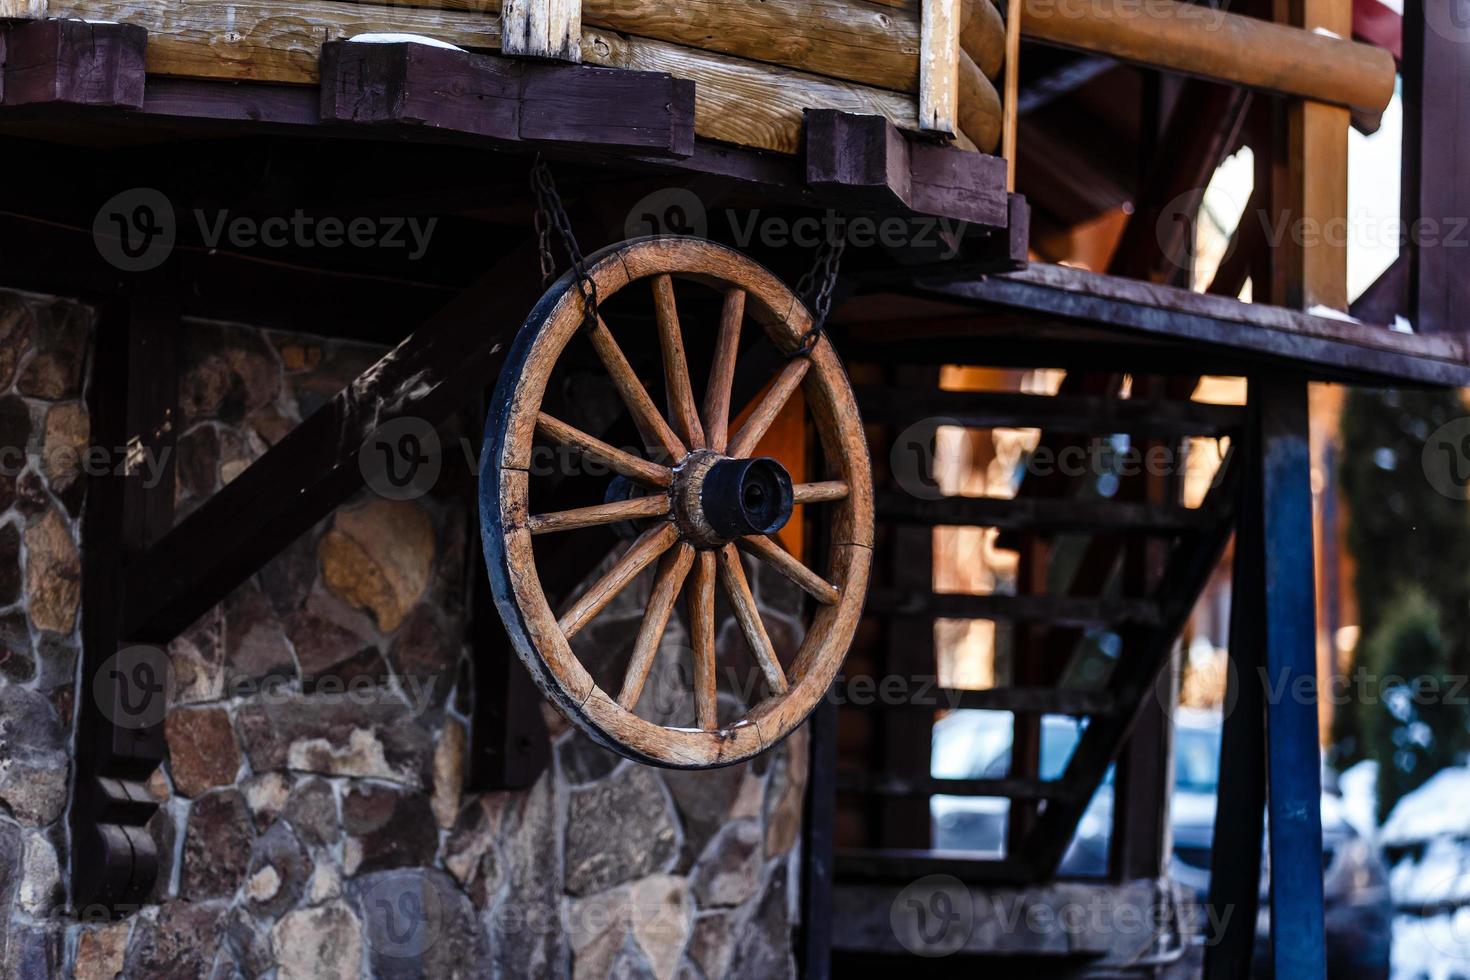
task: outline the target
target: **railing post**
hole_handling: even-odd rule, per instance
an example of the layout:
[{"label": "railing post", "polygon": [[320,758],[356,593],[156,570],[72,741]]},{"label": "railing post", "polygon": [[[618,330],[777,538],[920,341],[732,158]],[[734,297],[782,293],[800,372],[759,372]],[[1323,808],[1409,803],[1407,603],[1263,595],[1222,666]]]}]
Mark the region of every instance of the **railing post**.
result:
[{"label": "railing post", "polygon": [[502,22],[502,54],[536,57],[579,63],[582,59],[580,44],[582,25],[582,0],[504,0],[501,8]]},{"label": "railing post", "polygon": [[960,0],[922,0],[921,11],[919,122],[923,130],[952,135],[958,132],[960,32]]}]

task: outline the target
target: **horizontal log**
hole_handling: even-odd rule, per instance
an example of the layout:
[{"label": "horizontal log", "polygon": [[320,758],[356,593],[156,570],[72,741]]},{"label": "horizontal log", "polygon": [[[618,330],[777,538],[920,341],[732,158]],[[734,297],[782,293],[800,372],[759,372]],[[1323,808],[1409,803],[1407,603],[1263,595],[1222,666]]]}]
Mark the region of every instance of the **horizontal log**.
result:
[{"label": "horizontal log", "polygon": [[968,53],[961,51],[959,58],[959,117],[961,129],[981,152],[993,152],[1000,142],[1003,121],[1000,97],[994,85],[982,72]]},{"label": "horizontal log", "polygon": [[1078,5],[1068,0],[1025,0],[1021,28],[1026,37],[1220,82],[1343,106],[1375,114],[1384,111],[1394,92],[1396,69],[1392,54],[1380,48],[1194,4],[1160,0],[1141,5],[1125,0],[1100,0]]},{"label": "horizontal log", "polygon": [[917,105],[912,96],[660,42],[630,38],[607,31],[584,30],[583,53],[584,61],[611,67],[662,72],[696,81],[696,133],[702,137],[794,154],[800,147],[804,108],[830,108],[852,113],[883,116],[902,129],[918,130]]},{"label": "horizontal log", "polygon": [[[149,31],[147,71],[157,75],[313,84],[319,82],[319,54],[325,42],[373,32],[422,34],[470,49],[497,50],[500,44],[500,19],[488,13],[314,0],[241,0],[237,2],[164,5],[152,0],[66,0],[52,4],[51,15],[135,24]],[[627,69],[664,72],[697,82],[696,133],[704,138],[789,153],[799,150],[804,108],[825,108],[882,116],[904,129],[918,130],[917,104],[913,95],[665,42],[585,28],[581,47],[584,63]],[[999,127],[998,97],[994,102],[992,122],[971,98],[970,124],[983,132]],[[486,10],[481,0],[445,0],[445,4]],[[974,149],[967,138],[959,145]]]}]

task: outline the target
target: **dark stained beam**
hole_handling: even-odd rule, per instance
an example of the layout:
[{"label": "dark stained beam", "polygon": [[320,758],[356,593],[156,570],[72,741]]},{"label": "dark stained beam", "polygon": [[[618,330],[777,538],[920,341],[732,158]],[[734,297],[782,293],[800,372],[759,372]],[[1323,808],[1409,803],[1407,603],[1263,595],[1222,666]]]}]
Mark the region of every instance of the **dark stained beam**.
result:
[{"label": "dark stained beam", "polygon": [[368,441],[381,426],[398,419],[417,418],[434,425],[493,382],[503,353],[540,289],[534,255],[529,245],[510,254],[476,284],[410,336],[140,556],[126,571],[124,637],[134,641],[166,642],[226,596],[268,560],[370,480],[385,473],[389,460]]},{"label": "dark stained beam", "polygon": [[17,23],[3,31],[3,82],[0,87],[4,107],[63,105],[138,109],[143,103],[147,33],[141,26],[114,24],[91,24],[78,20],[51,19]]}]

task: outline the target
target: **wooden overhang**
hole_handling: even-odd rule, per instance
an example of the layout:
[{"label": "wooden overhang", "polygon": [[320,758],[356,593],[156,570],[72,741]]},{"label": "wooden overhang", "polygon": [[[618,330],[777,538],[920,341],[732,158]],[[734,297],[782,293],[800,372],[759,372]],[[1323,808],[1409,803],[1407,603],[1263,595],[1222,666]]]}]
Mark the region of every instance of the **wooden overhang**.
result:
[{"label": "wooden overhang", "polygon": [[1397,331],[1384,325],[1254,303],[1056,265],[1034,263],[1022,270],[971,276],[916,278],[903,294],[876,298],[863,309],[849,309],[837,318],[837,326],[859,347],[901,343],[914,347],[933,346],[936,355],[963,362],[971,345],[990,362],[1049,363],[1062,367],[1225,374],[1248,374],[1263,370],[1298,375],[1304,379],[1367,385],[1470,386],[1470,347],[1464,334],[1416,334]]}]

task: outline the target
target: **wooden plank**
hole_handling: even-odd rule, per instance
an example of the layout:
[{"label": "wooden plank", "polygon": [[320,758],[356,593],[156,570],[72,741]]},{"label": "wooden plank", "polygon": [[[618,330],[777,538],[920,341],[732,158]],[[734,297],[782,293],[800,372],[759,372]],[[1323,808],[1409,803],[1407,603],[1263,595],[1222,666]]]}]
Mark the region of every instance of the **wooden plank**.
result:
[{"label": "wooden plank", "polygon": [[1347,40],[1350,22],[1336,36],[1171,0],[1155,0],[1142,8],[1128,0],[1098,0],[1079,10],[1056,0],[1024,0],[1021,30],[1027,37],[1076,49],[1104,54],[1137,64],[1376,114],[1386,109],[1394,91],[1396,71],[1392,55],[1380,48]]},{"label": "wooden plank", "polygon": [[1060,782],[1013,778],[948,779],[857,771],[838,771],[838,792],[912,798],[925,798],[935,795],[947,795],[1035,800],[1064,800],[1072,797],[1076,791]]},{"label": "wooden plank", "polygon": [[877,499],[877,512],[884,521],[936,525],[972,526],[1074,533],[1127,533],[1164,535],[1206,528],[1221,518],[1207,509],[1103,499],[951,497],[928,500],[900,491],[885,491]]},{"label": "wooden plank", "polygon": [[501,8],[502,26],[502,51],[508,55],[547,58],[576,63],[581,60],[580,46],[582,18],[582,0],[502,0]]},{"label": "wooden plank", "polygon": [[3,57],[3,90],[5,106],[66,104],[104,107],[139,108],[143,105],[147,33],[137,26],[114,24],[90,24],[61,20],[38,20],[14,25],[6,30]]},{"label": "wooden plank", "polygon": [[516,311],[532,306],[539,286],[530,247],[513,250],[499,265],[305,421],[129,565],[125,577],[126,613],[122,635],[129,640],[166,642],[232,591],[269,559],[371,479],[381,478],[388,461],[368,440],[382,426],[401,418],[440,420],[493,377],[506,345],[520,325],[519,312],[486,322],[486,308]]},{"label": "wooden plank", "polygon": [[1067,596],[993,594],[977,595],[907,591],[888,586],[875,586],[869,590],[865,612],[871,615],[931,620],[938,618],[1002,620],[1012,622],[1043,623],[1056,626],[1090,627],[1129,624],[1157,624],[1160,620],[1159,610],[1152,601],[1140,599],[1103,599]]},{"label": "wooden plank", "polygon": [[1312,500],[1307,387],[1300,379],[1272,376],[1251,378],[1251,401],[1259,406],[1260,486],[1262,513],[1265,659],[1269,684],[1282,695],[1266,699],[1270,887],[1272,953],[1276,976],[1300,978],[1326,977],[1322,843],[1319,731],[1316,698],[1303,698],[1294,693],[1316,682],[1315,585],[1312,540]]},{"label": "wooden plank", "polygon": [[919,60],[919,123],[922,130],[951,135],[957,131],[959,110],[960,0],[920,0],[921,38]]},{"label": "wooden plank", "polygon": [[933,295],[1050,314],[1061,318],[1188,342],[1198,352],[1208,347],[1246,352],[1259,363],[1291,363],[1310,372],[1313,379],[1390,382],[1399,381],[1459,386],[1470,382],[1466,344],[1461,336],[1396,333],[1384,327],[1317,316],[1261,303],[1243,303],[1232,299],[1035,262],[1022,271],[947,283],[922,283],[923,292]]},{"label": "wooden plank", "polygon": [[1236,406],[1150,398],[1124,399],[1082,395],[1045,396],[1002,391],[967,392],[963,391],[922,392],[909,389],[860,387],[855,391],[866,422],[897,422],[930,416],[936,425],[955,425],[973,428],[1044,428],[1050,432],[1105,434],[1120,433],[1166,437],[1203,436],[1217,437],[1237,430],[1244,422],[1244,411]]},{"label": "wooden plank", "polygon": [[1266,791],[1266,766],[1264,689],[1259,671],[1265,668],[1265,544],[1263,527],[1258,425],[1253,421],[1236,457],[1242,467],[1242,497],[1238,512],[1233,558],[1228,656],[1233,669],[1228,673],[1226,701],[1233,708],[1224,715],[1220,749],[1218,802],[1215,815],[1207,911],[1222,925],[1218,941],[1206,946],[1204,962],[1205,980],[1247,980],[1251,976],[1256,938]]}]

